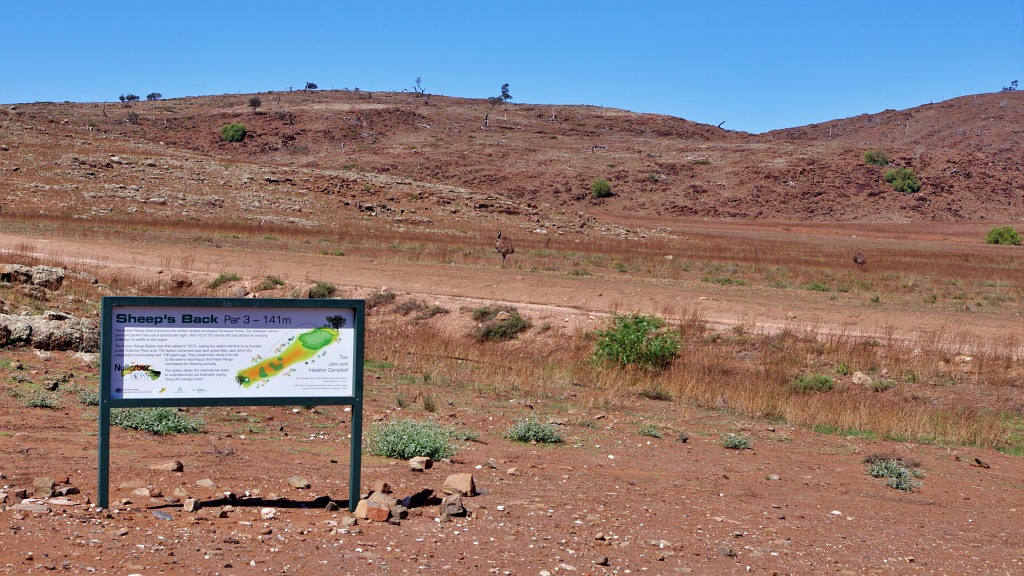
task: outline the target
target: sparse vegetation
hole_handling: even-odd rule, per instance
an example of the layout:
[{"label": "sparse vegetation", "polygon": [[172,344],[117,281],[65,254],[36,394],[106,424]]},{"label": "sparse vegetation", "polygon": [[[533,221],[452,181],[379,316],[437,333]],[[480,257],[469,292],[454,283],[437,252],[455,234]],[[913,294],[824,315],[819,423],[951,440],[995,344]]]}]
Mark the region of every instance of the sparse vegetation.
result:
[{"label": "sparse vegetation", "polygon": [[403,460],[421,456],[425,456],[435,460],[449,458],[457,453],[459,448],[455,441],[456,434],[453,429],[430,421],[417,421],[409,419],[373,423],[367,435],[366,444],[370,454]]},{"label": "sparse vegetation", "polygon": [[554,425],[547,423],[543,423],[535,418],[526,418],[519,420],[511,427],[507,431],[506,436],[513,441],[525,443],[561,443],[563,440],[557,429]]},{"label": "sparse vegetation", "polygon": [[252,108],[255,115],[257,108],[262,105],[262,100],[258,97],[255,96],[250,98],[248,102],[248,106]]},{"label": "sparse vegetation", "polygon": [[314,299],[324,299],[331,298],[335,293],[337,289],[334,284],[326,282],[316,282],[309,290],[309,298]]},{"label": "sparse vegetation", "polygon": [[223,141],[232,142],[239,142],[245,139],[246,133],[246,128],[243,124],[237,123],[230,123],[220,127],[219,132]]},{"label": "sparse vegetation", "polygon": [[613,194],[611,185],[609,181],[605,179],[598,179],[591,186],[592,195],[596,198],[604,198],[611,197]]},{"label": "sparse vegetation", "polygon": [[887,486],[896,489],[909,492],[921,487],[922,483],[916,480],[924,478],[924,474],[918,469],[919,463],[907,460],[901,457],[889,454],[871,454],[864,461],[867,466],[867,473],[871,476],[877,478],[884,478]]},{"label": "sparse vegetation", "polygon": [[263,291],[272,290],[284,285],[285,281],[279,277],[271,275],[267,275],[255,288],[256,291]]},{"label": "sparse vegetation", "polygon": [[147,432],[157,435],[191,434],[201,432],[205,424],[203,418],[191,416],[174,408],[166,407],[158,408],[124,408],[111,410],[110,423],[115,426]]},{"label": "sparse vegetation", "polygon": [[510,306],[502,306],[492,305],[477,308],[472,311],[472,319],[480,323],[473,332],[474,337],[479,341],[492,341],[496,342],[514,339],[520,333],[529,328],[530,322],[519,314],[518,310]]},{"label": "sparse vegetation", "polygon": [[644,424],[639,427],[637,432],[641,436],[651,437],[656,438],[662,438],[662,434],[660,428],[653,424]]},{"label": "sparse vegetation", "polygon": [[217,277],[210,281],[207,286],[210,289],[215,289],[228,282],[239,281],[242,279],[237,273],[220,273]]},{"label": "sparse vegetation", "polygon": [[895,191],[905,193],[917,193],[920,189],[920,183],[916,175],[912,170],[905,168],[892,169],[885,172],[883,179],[890,184]]},{"label": "sparse vegetation", "polygon": [[665,328],[666,322],[660,317],[635,314],[625,316],[617,315],[611,319],[608,329],[596,331],[596,342],[593,356],[596,360],[617,364],[624,367],[632,365],[651,370],[661,370],[668,366],[678,353],[681,346],[678,332]]},{"label": "sparse vegetation", "polygon": [[744,434],[736,434],[730,433],[723,436],[722,444],[725,448],[733,450],[742,450],[751,448],[751,441],[750,437]]},{"label": "sparse vegetation", "polygon": [[1011,226],[1003,226],[990,229],[986,235],[985,240],[985,244],[1010,245],[1014,245],[1018,246],[1022,244],[1022,236],[1016,229]]},{"label": "sparse vegetation", "polygon": [[888,166],[890,162],[890,158],[888,154],[882,150],[870,149],[865,151],[863,156],[864,162],[868,165],[883,166]]},{"label": "sparse vegetation", "polygon": [[22,398],[22,404],[27,407],[34,408],[42,408],[54,410],[60,409],[61,405],[57,396],[40,390],[36,390],[27,395]]},{"label": "sparse vegetation", "polygon": [[804,374],[802,373],[791,380],[789,384],[790,389],[799,393],[806,394],[818,392],[825,392],[831,390],[834,385],[834,380],[829,376],[818,374]]}]

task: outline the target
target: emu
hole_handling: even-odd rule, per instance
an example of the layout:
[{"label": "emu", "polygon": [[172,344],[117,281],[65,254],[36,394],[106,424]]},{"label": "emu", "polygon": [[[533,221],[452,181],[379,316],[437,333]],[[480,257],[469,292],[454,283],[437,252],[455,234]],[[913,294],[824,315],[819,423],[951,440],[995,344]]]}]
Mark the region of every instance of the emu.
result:
[{"label": "emu", "polygon": [[859,252],[853,255],[853,262],[857,265],[862,269],[866,262],[865,256]]},{"label": "emu", "polygon": [[498,230],[497,237],[495,244],[496,251],[502,256],[502,266],[505,267],[505,260],[508,255],[515,252],[512,242],[507,238],[501,238],[501,230]]}]

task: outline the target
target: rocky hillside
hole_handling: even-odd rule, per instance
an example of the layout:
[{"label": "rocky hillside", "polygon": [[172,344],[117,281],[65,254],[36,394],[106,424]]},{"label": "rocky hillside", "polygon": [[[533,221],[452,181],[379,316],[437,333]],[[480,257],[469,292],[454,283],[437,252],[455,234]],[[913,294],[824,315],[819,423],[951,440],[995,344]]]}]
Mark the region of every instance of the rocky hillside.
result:
[{"label": "rocky hillside", "polygon": [[[254,111],[248,104],[251,95],[221,95],[124,104],[50,103],[7,105],[0,108],[0,194],[7,210],[42,210],[99,215],[127,210],[177,217],[203,218],[205,213],[233,206],[255,219],[286,217],[300,221],[327,210],[393,210],[390,216],[425,221],[452,212],[453,205],[537,222],[544,213],[599,214],[605,219],[667,216],[847,222],[967,221],[1024,221],[1024,127],[1024,92],[1009,92],[968,96],[934,104],[754,135],[669,117],[588,106],[490,105],[484,101],[440,96],[342,91],[260,93],[262,105]],[[910,167],[922,181],[919,194],[896,193],[881,177],[886,168],[865,165],[862,154],[869,149],[885,150],[895,167]],[[222,142],[217,128],[232,121],[245,124],[248,133],[241,143]],[[612,183],[613,197],[595,200],[590,185],[603,177]],[[422,210],[425,196],[444,210]]]}]

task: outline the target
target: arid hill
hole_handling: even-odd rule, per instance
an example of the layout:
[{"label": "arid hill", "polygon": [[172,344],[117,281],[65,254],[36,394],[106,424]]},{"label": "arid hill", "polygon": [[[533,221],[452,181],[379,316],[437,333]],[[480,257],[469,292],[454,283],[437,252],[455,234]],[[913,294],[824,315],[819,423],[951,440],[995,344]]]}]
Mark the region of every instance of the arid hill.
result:
[{"label": "arid hill", "polygon": [[[119,104],[49,103],[7,105],[0,109],[0,142],[12,149],[0,155],[4,208],[71,212],[96,206],[80,197],[110,196],[112,190],[98,185],[123,185],[113,209],[158,214],[166,201],[168,218],[183,215],[175,195],[201,219],[203,209],[246,199],[254,219],[272,219],[281,210],[300,220],[328,210],[360,210],[368,204],[410,217],[410,198],[435,190],[463,189],[475,210],[534,219],[547,212],[600,214],[603,219],[687,216],[732,219],[877,223],[932,221],[1014,222],[1024,220],[1024,165],[1019,150],[1024,149],[1024,92],[1008,92],[968,96],[901,111],[891,111],[754,135],[672,117],[587,106],[504,104],[493,107],[485,101],[432,95],[338,91],[297,91],[259,94],[263,104],[254,111],[248,104],[250,95],[221,95]],[[862,156],[867,149],[885,150],[893,166],[911,168],[922,182],[919,194],[896,193],[882,178],[885,168],[866,165]],[[168,169],[158,174],[138,164],[135,177],[109,178],[108,156],[112,149]],[[222,142],[217,128],[232,121],[245,124],[248,133],[241,143]],[[601,177],[612,182],[613,197],[594,199],[589,186]],[[306,196],[320,198],[303,214],[296,214]],[[46,198],[54,186],[61,197],[56,206]],[[254,169],[240,179],[232,178],[246,167]]]}]

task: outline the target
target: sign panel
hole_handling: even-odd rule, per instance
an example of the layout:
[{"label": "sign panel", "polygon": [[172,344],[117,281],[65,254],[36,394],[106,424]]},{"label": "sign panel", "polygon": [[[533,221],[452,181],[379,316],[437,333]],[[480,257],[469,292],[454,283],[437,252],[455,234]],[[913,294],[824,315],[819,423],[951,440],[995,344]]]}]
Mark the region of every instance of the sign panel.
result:
[{"label": "sign panel", "polygon": [[110,398],[117,400],[168,399],[337,397],[354,395],[355,349],[355,310],[347,308],[269,307],[220,308],[195,306],[149,306],[113,305],[110,316],[111,344]]}]

